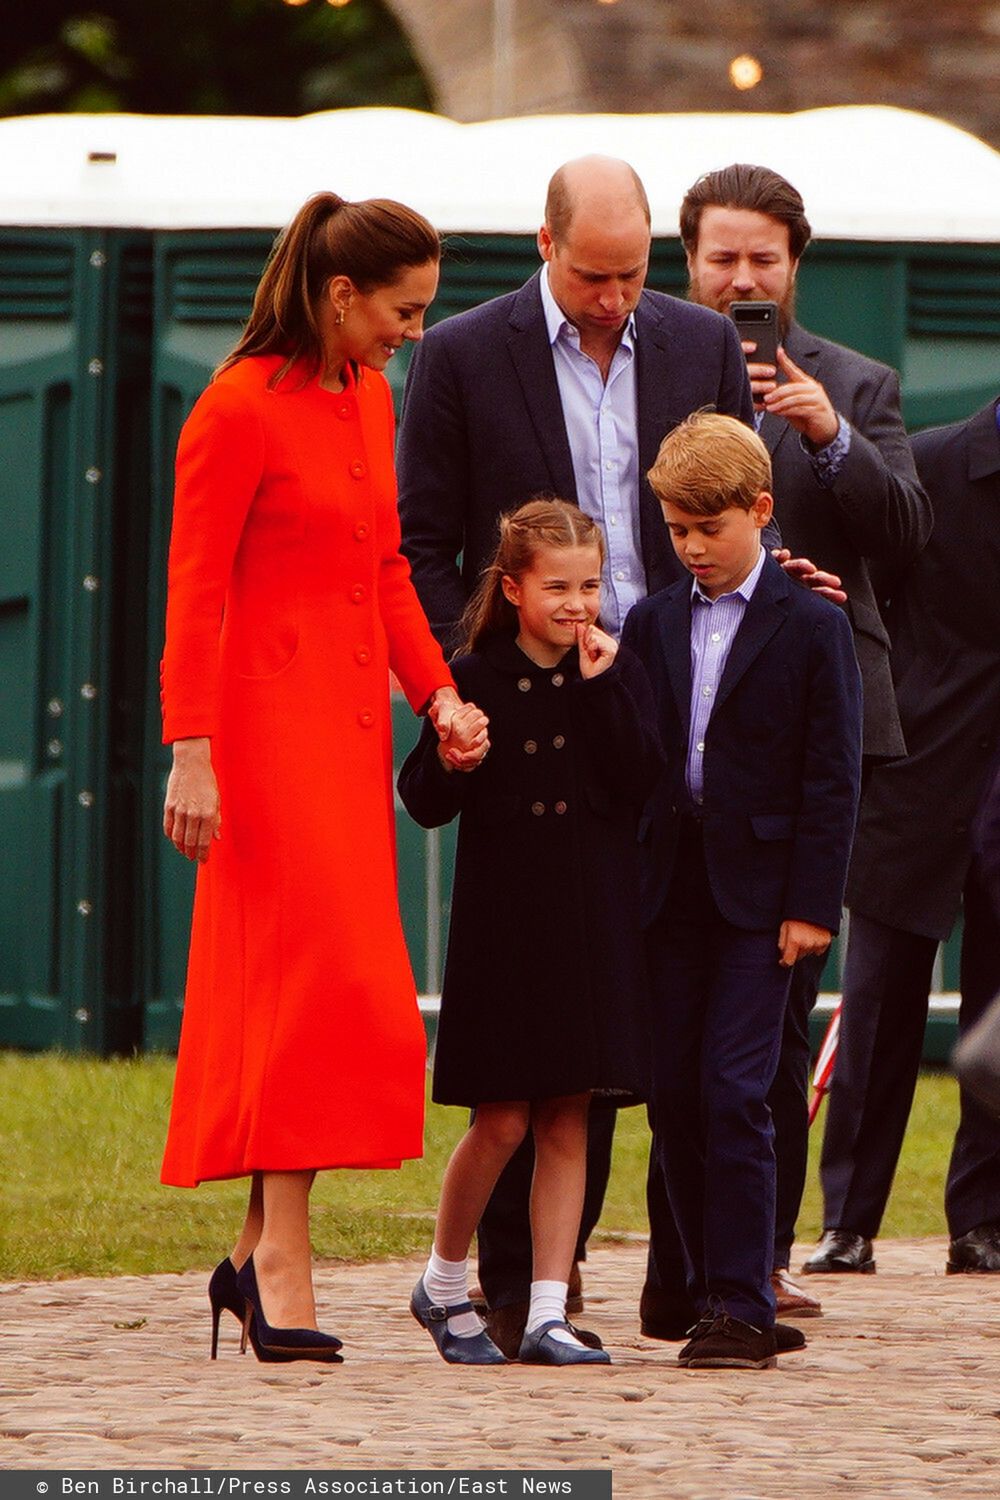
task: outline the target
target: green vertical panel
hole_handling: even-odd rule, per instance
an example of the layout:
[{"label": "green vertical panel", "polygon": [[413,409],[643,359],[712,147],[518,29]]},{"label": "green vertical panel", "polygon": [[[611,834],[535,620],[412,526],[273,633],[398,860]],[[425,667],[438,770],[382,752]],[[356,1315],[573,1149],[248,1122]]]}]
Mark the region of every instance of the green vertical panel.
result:
[{"label": "green vertical panel", "polygon": [[877,246],[821,241],[813,243],[806,251],[797,278],[797,313],[803,324],[820,335],[846,345],[901,370],[904,362],[906,325],[906,257],[900,246]]},{"label": "green vertical panel", "polygon": [[99,578],[107,559],[107,478],[113,463],[102,428],[102,388],[109,319],[103,236],[80,231],[0,231],[0,502],[5,544],[0,553],[0,841],[7,852],[0,875],[0,1041],[16,1046],[102,1047],[102,943],[107,914],[103,894],[102,829],[107,700],[105,609],[99,588],[84,587],[85,578]]}]

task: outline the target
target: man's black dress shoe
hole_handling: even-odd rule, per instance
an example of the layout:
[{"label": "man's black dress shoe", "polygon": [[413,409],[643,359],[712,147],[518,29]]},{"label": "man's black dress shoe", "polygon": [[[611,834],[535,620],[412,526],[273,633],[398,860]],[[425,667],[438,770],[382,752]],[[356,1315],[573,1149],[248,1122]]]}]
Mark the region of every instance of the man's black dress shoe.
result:
[{"label": "man's black dress shoe", "polygon": [[949,1258],[946,1264],[946,1271],[951,1274],[970,1272],[977,1273],[1000,1272],[1000,1223],[986,1223],[951,1241],[949,1248]]},{"label": "man's black dress shoe", "polygon": [[876,1269],[871,1240],[847,1230],[838,1228],[825,1230],[816,1250],[802,1265],[803,1274],[838,1273],[873,1273]]}]

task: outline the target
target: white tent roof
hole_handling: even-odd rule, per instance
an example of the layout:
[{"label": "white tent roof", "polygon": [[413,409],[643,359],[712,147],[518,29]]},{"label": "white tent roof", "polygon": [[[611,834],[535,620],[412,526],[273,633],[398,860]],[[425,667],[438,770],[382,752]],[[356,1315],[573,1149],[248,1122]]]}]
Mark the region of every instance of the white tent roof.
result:
[{"label": "white tent roof", "polygon": [[816,236],[866,240],[1000,241],[1000,154],[967,133],[935,118],[893,108],[851,106],[787,114],[678,114],[541,116],[462,124],[431,114],[383,108],[333,111],[297,118],[56,115],[0,119],[0,224],[170,228],[280,227],[312,192],[331,188],[349,198],[387,196],[411,203],[445,231],[524,233],[538,228],[548,177],[561,162],[592,151],[626,158],[637,168],[650,194],[654,234],[676,235],[679,200],[698,174],[734,161],[758,162],[777,168],[801,190]]}]

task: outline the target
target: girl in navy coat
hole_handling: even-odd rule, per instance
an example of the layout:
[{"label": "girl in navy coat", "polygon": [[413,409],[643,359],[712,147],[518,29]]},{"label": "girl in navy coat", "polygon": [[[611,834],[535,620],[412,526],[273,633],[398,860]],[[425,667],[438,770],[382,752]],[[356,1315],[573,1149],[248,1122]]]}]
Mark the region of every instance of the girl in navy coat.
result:
[{"label": "girl in navy coat", "polygon": [[426,732],[402,768],[398,791],[410,814],[425,827],[439,826],[461,813],[449,942],[434,1070],[435,1101],[475,1107],[475,1118],[445,1171],[432,1258],[410,1301],[412,1310],[451,1363],[496,1363],[504,1360],[467,1301],[468,1246],[497,1176],[530,1127],[537,1156],[531,1203],[534,1268],[530,1309],[520,1360],[550,1364],[608,1362],[606,1353],[583,1346],[565,1321],[565,1298],[582,1208],[588,1107],[592,1092],[646,1095],[645,974],[638,908],[637,814],[659,771],[660,758],[651,693],[640,663],[598,627],[603,541],[598,527],[575,506],[560,500],[536,500],[502,519],[499,549],[467,611],[467,653],[451,665],[460,690],[490,716],[490,755],[473,774],[454,774],[438,750],[437,736]]}]

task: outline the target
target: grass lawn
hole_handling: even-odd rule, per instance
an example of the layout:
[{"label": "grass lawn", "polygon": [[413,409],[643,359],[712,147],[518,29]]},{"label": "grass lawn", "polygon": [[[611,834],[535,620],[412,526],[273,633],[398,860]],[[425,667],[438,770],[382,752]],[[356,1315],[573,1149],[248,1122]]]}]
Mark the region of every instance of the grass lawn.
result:
[{"label": "grass lawn", "polygon": [[[0,1052],[0,1280],[50,1279],[62,1276],[162,1272],[211,1267],[228,1249],[242,1215],[246,1192],[245,1182],[209,1184],[191,1192],[160,1186],[158,1173],[173,1070],[172,1059],[157,1056],[124,1062]],[[385,1258],[427,1249],[442,1168],[466,1121],[463,1111],[428,1105],[425,1157],[394,1172],[331,1172],[320,1175],[314,1193],[314,1245],[317,1257],[350,1260]],[[922,1078],[883,1234],[909,1236],[944,1233],[943,1182],[957,1119],[957,1089],[952,1077],[926,1073]],[[644,1187],[648,1141],[644,1112],[635,1108],[620,1112],[613,1171],[599,1235],[645,1232]],[[815,1239],[820,1226],[820,1205],[814,1158],[799,1230],[803,1244]],[[818,1128],[811,1146],[818,1151]]]}]

